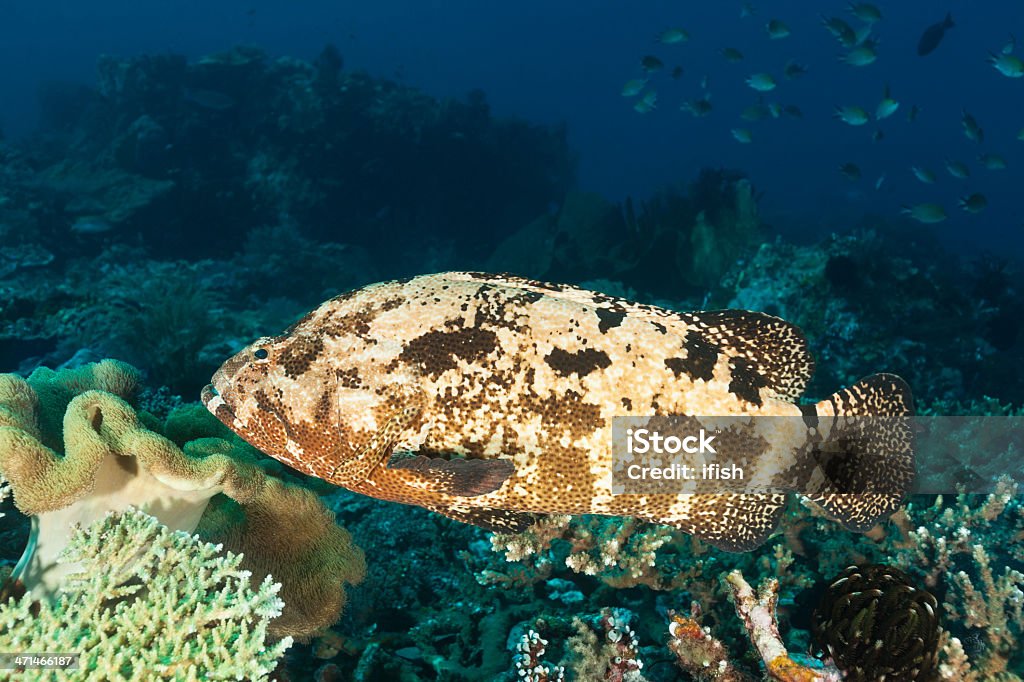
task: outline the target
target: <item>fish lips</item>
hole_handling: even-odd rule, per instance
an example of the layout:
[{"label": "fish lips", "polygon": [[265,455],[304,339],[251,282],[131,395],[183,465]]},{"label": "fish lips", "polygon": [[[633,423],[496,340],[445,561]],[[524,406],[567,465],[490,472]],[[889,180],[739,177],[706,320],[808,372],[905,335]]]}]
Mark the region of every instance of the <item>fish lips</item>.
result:
[{"label": "fish lips", "polygon": [[204,406],[228,427],[234,429],[239,426],[239,421],[228,403],[232,393],[230,389],[236,376],[246,366],[246,358],[240,353],[226,361],[223,365],[216,370],[209,383],[202,389],[200,399]]},{"label": "fish lips", "polygon": [[220,421],[228,427],[234,430],[239,427],[239,421],[230,407],[220,394],[214,383],[208,384],[202,389],[200,399],[204,406]]}]

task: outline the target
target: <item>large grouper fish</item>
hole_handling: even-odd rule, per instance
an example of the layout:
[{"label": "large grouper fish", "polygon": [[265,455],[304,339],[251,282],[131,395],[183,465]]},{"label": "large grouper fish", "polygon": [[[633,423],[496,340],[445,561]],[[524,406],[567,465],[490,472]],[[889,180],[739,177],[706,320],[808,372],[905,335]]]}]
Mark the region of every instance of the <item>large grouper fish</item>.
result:
[{"label": "large grouper fish", "polygon": [[[742,552],[760,544],[776,529],[788,497],[786,492],[613,494],[612,418],[616,416],[683,415],[789,416],[813,426],[818,418],[865,415],[901,418],[913,411],[909,387],[896,375],[876,374],[815,404],[798,405],[814,366],[800,329],[768,314],[739,310],[675,312],[571,286],[476,272],[449,272],[369,285],[329,299],[279,336],[261,338],[225,362],[202,393],[203,404],[221,421],[257,448],[295,469],[374,498],[415,505],[494,531],[519,532],[545,513],[632,516],[677,527],[723,549]],[[905,438],[877,438],[861,453],[844,451],[836,469],[861,482],[861,488],[825,487],[803,498],[848,528],[864,531],[898,508],[914,474],[913,454]]]}]

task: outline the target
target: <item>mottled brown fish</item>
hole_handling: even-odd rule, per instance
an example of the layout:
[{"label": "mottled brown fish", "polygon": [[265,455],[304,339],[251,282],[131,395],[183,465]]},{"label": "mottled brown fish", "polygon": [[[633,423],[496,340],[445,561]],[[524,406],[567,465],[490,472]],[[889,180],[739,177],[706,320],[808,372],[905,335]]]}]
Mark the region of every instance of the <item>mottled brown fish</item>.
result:
[{"label": "mottled brown fish", "polygon": [[[499,275],[451,272],[371,285],[330,299],[279,336],[261,338],[226,362],[203,391],[203,403],[225,424],[261,450],[296,469],[372,497],[419,506],[492,530],[521,531],[544,513],[624,515],[672,525],[727,550],[747,550],[763,542],[776,528],[787,497],[785,493],[612,494],[612,417],[619,416],[675,415],[789,415],[808,423],[833,415],[907,415],[912,409],[908,387],[897,377],[876,374],[814,405],[796,405],[814,367],[800,330],[780,319],[750,311],[674,312],[570,286]],[[806,498],[849,528],[865,530],[897,508],[914,469],[910,449],[894,445],[883,466],[861,467],[859,476],[886,484],[884,492],[810,495]]]}]

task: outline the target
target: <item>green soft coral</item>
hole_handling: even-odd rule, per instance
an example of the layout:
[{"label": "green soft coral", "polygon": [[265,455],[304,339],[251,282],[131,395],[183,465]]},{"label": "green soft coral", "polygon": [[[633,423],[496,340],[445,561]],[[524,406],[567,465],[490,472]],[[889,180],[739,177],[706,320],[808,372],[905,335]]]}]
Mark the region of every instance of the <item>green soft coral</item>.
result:
[{"label": "green soft coral", "polygon": [[256,586],[242,564],[242,557],[181,531],[171,531],[147,514],[131,509],[121,513],[111,513],[86,528],[76,527],[59,560],[79,569],[64,576],[55,602],[35,603],[29,594],[0,606],[0,651],[83,652],[77,671],[30,671],[32,680],[216,680],[229,679],[266,680],[292,641],[287,637],[271,644],[268,623],[280,615],[284,604],[278,594],[281,586],[268,576]]}]

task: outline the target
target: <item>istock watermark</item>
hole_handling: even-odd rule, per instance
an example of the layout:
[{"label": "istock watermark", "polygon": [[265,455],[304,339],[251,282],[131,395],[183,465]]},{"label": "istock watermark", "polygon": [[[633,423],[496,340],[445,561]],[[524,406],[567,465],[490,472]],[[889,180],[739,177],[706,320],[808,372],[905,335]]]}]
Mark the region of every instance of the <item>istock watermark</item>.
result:
[{"label": "istock watermark", "polygon": [[791,417],[711,416],[673,416],[617,417],[613,419],[613,494],[698,494],[795,492],[810,495],[830,494],[991,493],[999,481],[1024,482],[1024,417],[961,417],[949,416],[903,417],[850,416],[822,417],[808,415]]},{"label": "istock watermark", "polygon": [[675,435],[664,436],[658,432],[647,429],[627,429],[627,451],[632,454],[646,454],[650,452],[654,452],[674,454],[682,452],[693,454],[700,453],[717,454],[712,445],[715,435],[708,436],[706,430],[702,428],[697,435],[679,437]]}]

